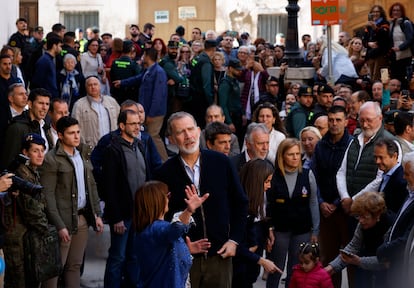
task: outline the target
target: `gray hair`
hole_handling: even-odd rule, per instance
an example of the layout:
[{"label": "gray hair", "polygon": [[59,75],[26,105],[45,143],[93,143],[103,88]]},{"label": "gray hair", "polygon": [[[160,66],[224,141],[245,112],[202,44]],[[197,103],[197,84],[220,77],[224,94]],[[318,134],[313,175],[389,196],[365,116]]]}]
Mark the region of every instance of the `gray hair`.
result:
[{"label": "gray hair", "polygon": [[323,137],[322,136],[319,130],[320,129],[315,128],[317,127],[311,126],[307,126],[305,127],[301,130],[299,136],[300,134],[300,138],[302,138],[302,134],[309,131],[314,133],[318,138],[319,140]]},{"label": "gray hair", "polygon": [[374,109],[375,113],[377,116],[381,116],[382,115],[382,111],[380,106],[378,102],[370,101],[366,101],[368,102],[363,103],[360,108],[359,113],[360,115],[361,111],[362,111],[366,109]]},{"label": "gray hair", "polygon": [[238,50],[242,49],[240,48],[246,49],[248,54],[252,53],[251,52],[251,45],[243,45],[239,47]]},{"label": "gray hair", "polygon": [[63,58],[63,63],[64,63],[69,59],[75,60],[74,61],[75,65],[77,64],[77,60],[75,56],[73,54],[67,53]]},{"label": "gray hair", "polygon": [[193,120],[195,126],[197,127],[197,124],[195,118],[189,113],[182,111],[181,111],[173,113],[168,119],[167,122],[167,133],[168,135],[172,135],[172,123],[177,120],[187,117],[188,117]]},{"label": "gray hair", "polygon": [[412,173],[414,173],[414,152],[410,152],[403,155],[403,158],[402,163],[404,168],[406,164],[409,164],[411,174]]},{"label": "gray hair", "polygon": [[248,125],[245,136],[245,141],[249,143],[253,142],[252,141],[252,134],[255,132],[262,132],[268,134],[269,134],[269,131],[264,123],[259,123],[253,122]]}]

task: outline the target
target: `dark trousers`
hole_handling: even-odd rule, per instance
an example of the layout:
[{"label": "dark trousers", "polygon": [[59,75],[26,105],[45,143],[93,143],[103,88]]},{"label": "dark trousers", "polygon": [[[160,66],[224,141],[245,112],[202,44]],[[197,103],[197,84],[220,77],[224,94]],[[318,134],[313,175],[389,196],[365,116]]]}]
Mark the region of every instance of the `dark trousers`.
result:
[{"label": "dark trousers", "polygon": [[[319,235],[320,253],[320,257],[323,267],[327,266],[330,262],[336,258],[339,253],[339,249],[344,248],[348,243],[350,241],[348,225],[348,218],[349,216],[345,214],[341,208],[337,208],[327,219],[321,213],[320,218],[320,231]],[[341,288],[341,273],[335,273],[332,277],[332,281],[335,288]]]},{"label": "dark trousers", "polygon": [[206,258],[202,256],[198,256],[193,259],[193,264],[190,271],[190,280],[192,288],[231,288],[232,280],[232,258],[228,258],[224,259],[218,255],[216,256],[209,256]]}]

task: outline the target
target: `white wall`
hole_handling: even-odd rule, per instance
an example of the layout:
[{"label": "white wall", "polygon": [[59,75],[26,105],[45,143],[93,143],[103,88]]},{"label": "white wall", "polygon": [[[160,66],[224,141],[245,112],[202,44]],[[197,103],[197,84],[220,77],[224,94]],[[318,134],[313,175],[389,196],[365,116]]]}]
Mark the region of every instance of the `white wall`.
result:
[{"label": "white wall", "polygon": [[0,20],[0,45],[8,44],[7,43],[10,36],[17,31],[15,23],[19,15],[19,0],[3,0],[0,4],[1,15]]},{"label": "white wall", "polygon": [[[138,14],[139,0],[57,0],[53,1],[49,0],[39,0],[39,25],[43,26],[46,33],[50,32],[52,25],[59,22],[64,23],[64,19],[60,19],[60,12],[67,11],[99,11],[100,32],[111,32],[114,37],[125,37],[125,28],[133,23],[139,24]],[[229,28],[230,22],[229,17],[229,13],[236,9],[248,11],[253,20],[250,33],[255,39],[257,31],[256,27],[258,14],[264,14],[287,13],[285,8],[288,4],[288,0],[281,0],[277,1],[271,0],[216,0],[217,12],[216,29],[219,33]],[[299,46],[301,45],[300,36],[306,33],[311,35],[314,42],[317,37],[322,35],[322,26],[311,26],[310,0],[299,0],[298,4],[300,8],[298,20],[298,26]],[[12,6],[17,12],[4,14],[5,15],[18,15],[18,4],[18,0],[3,0],[1,5]],[[333,29],[333,38],[337,40],[337,35],[340,27],[336,25]],[[11,22],[12,27],[11,32],[15,30],[14,23],[18,16],[14,16]],[[0,25],[0,29],[4,29],[4,25]],[[0,21],[5,21],[2,16]],[[272,41],[275,39],[267,39]]]},{"label": "white wall", "polygon": [[59,22],[64,24],[64,19],[61,19],[61,12],[80,11],[99,11],[99,26],[101,33],[106,32],[112,33],[114,37],[119,37],[123,38],[125,35],[125,27],[130,24],[138,22],[138,0],[90,0],[86,1],[82,0],[58,0],[55,2],[48,0],[39,0],[39,25],[43,26],[46,33],[50,32],[52,25]]}]

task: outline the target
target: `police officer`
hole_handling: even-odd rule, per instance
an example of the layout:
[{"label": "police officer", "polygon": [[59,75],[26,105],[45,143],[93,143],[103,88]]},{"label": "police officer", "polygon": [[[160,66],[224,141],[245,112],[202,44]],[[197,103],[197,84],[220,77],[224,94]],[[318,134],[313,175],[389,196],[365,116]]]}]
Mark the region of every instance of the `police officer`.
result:
[{"label": "police officer", "polygon": [[[133,76],[139,74],[141,67],[132,59],[135,48],[133,42],[130,40],[124,40],[123,43],[122,53],[121,57],[113,61],[111,68],[110,75],[111,81],[126,79]],[[126,87],[119,87],[117,88],[111,84],[111,95],[116,99],[119,104],[121,104],[128,99],[136,101],[138,100],[138,88],[134,86]]]},{"label": "police officer", "polygon": [[190,83],[192,99],[185,106],[184,110],[192,114],[201,128],[205,127],[205,121],[204,117],[206,110],[214,101],[214,70],[211,58],[216,50],[217,43],[216,40],[206,40],[204,44],[206,49],[191,61],[191,70]]},{"label": "police officer", "polygon": [[11,36],[8,43],[9,46],[16,47],[20,48],[22,52],[22,55],[24,55],[25,49],[30,44],[29,40],[30,40],[29,36],[24,33],[27,29],[27,20],[24,18],[18,18],[16,22],[17,32],[11,35]]},{"label": "police officer", "polygon": [[183,83],[187,80],[178,73],[177,64],[175,61],[177,57],[179,45],[179,42],[173,41],[169,41],[167,48],[167,55],[162,58],[159,64],[165,71],[167,75],[168,79],[168,93],[167,114],[167,118],[174,112],[181,110],[176,107],[181,107],[181,103],[182,99],[176,98],[176,90],[179,83]]}]

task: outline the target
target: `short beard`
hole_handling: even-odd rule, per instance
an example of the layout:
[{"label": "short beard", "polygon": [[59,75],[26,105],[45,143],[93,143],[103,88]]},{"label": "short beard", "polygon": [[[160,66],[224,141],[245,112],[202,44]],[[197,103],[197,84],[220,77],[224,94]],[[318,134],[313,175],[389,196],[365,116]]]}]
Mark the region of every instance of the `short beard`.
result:
[{"label": "short beard", "polygon": [[184,154],[188,155],[193,154],[199,150],[200,148],[200,142],[199,137],[196,141],[195,146],[194,144],[193,148],[187,149],[184,145],[179,147],[178,147],[180,152],[182,152]]},{"label": "short beard", "polygon": [[177,53],[168,53],[169,58],[172,59],[176,59],[177,57]]}]

